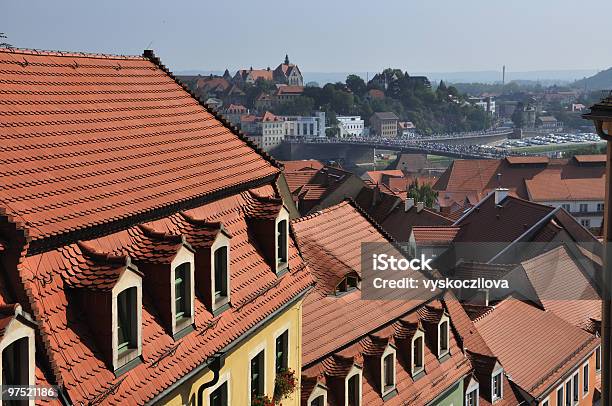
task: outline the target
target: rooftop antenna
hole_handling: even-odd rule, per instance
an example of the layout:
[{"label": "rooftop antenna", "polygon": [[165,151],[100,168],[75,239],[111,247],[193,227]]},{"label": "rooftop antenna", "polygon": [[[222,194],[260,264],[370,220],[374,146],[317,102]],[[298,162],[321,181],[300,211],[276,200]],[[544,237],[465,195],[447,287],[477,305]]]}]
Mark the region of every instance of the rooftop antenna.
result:
[{"label": "rooftop antenna", "polygon": [[502,86],[505,86],[505,77],[506,67],[507,66],[503,65],[502,74]]}]

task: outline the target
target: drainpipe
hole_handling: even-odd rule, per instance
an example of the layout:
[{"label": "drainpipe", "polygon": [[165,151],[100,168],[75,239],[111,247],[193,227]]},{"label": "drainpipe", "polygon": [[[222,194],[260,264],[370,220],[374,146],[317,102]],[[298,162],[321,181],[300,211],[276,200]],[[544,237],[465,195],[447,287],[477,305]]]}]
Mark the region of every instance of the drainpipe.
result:
[{"label": "drainpipe", "polygon": [[198,389],[197,394],[197,405],[202,406],[204,405],[203,394],[205,389],[212,387],[218,383],[220,371],[223,368],[225,359],[225,353],[221,352],[214,355],[212,360],[209,365],[209,369],[213,372],[213,378],[211,381],[203,383]]}]

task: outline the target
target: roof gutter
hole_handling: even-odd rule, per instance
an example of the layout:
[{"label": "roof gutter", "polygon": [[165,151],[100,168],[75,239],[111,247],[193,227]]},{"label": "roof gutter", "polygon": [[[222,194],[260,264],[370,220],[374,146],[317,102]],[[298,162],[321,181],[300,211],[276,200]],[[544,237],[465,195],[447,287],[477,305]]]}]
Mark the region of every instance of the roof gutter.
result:
[{"label": "roof gutter", "polygon": [[221,368],[222,368],[225,357],[237,346],[266,325],[270,321],[296,302],[302,299],[312,288],[311,286],[301,292],[293,299],[284,304],[267,317],[256,324],[235,340],[216,352],[204,362],[182,377],[145,404],[152,405],[158,402],[184,383],[191,379],[206,368],[210,368],[217,377],[213,379],[214,383],[205,383],[201,386],[209,385],[204,388],[199,388],[203,390],[207,387],[213,386],[218,380],[218,372],[214,372],[215,362],[221,362]]},{"label": "roof gutter", "polygon": [[460,222],[470,214],[484,203],[489,197],[495,193],[494,189],[493,191],[490,192],[474,206],[471,208],[452,224],[454,226],[458,226]]}]

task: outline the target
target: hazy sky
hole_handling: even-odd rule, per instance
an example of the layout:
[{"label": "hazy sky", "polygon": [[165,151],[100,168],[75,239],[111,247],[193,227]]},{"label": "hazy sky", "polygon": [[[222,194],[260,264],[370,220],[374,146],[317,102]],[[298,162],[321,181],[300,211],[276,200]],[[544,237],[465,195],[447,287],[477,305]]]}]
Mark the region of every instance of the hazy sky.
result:
[{"label": "hazy sky", "polygon": [[609,17],[612,13],[612,0],[508,0],[503,2],[494,0],[293,0],[97,0],[0,0],[0,32],[6,32],[10,43],[17,47],[129,54],[141,54],[146,47],[153,48],[165,64],[175,71],[193,69],[212,70],[245,67],[275,67],[287,53],[306,72],[376,71],[389,66],[402,68],[410,72],[440,72],[486,70],[500,70],[505,63],[510,71],[584,69],[601,69],[612,66],[612,37],[609,33]]}]

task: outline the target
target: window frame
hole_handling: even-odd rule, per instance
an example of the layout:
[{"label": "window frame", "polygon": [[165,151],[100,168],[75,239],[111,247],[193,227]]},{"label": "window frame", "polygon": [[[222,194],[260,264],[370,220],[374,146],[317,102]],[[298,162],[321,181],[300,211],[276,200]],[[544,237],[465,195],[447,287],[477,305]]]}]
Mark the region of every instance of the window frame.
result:
[{"label": "window frame", "polygon": [[[114,371],[119,370],[131,361],[135,360],[142,354],[142,280],[141,276],[130,268],[125,268],[115,285],[111,291],[111,299],[112,345],[112,366]],[[135,288],[135,323],[132,327],[135,331],[136,341],[135,346],[129,351],[119,351],[119,334],[118,330],[119,322],[119,295],[127,290]]]},{"label": "window frame", "polygon": [[262,386],[263,388],[262,395],[265,395],[267,384],[268,375],[266,370],[267,362],[267,355],[266,346],[265,342],[259,345],[252,350],[249,354],[248,361],[248,373],[247,377],[248,381],[248,405],[252,404],[253,397],[252,395],[253,391],[252,384],[252,361],[261,354],[263,353],[262,369],[263,375]]},{"label": "window frame", "polygon": [[601,346],[598,346],[595,351],[595,369],[596,373],[600,373],[601,371]]},{"label": "window frame", "polygon": [[344,406],[349,406],[349,384],[350,380],[354,377],[358,377],[358,381],[357,389],[358,393],[357,404],[356,406],[362,406],[363,388],[363,381],[362,370],[357,365],[353,365],[353,366],[345,378],[344,387]]},{"label": "window frame", "polygon": [[578,370],[571,376],[572,388],[572,405],[574,405],[578,404],[581,398],[580,393],[581,395],[580,380],[580,370]]},{"label": "window frame", "polygon": [[[381,356],[380,363],[381,363],[380,368],[381,373],[380,374],[380,383],[381,393],[383,397],[397,389],[397,352],[395,347],[389,344]],[[392,375],[393,385],[387,385],[387,369],[385,364],[385,360],[389,357],[391,357],[392,367]]]},{"label": "window frame", "polygon": [[[438,334],[437,339],[437,343],[438,357],[439,359],[445,356],[450,353],[450,321],[448,315],[444,314],[438,323],[437,330]],[[441,344],[442,332],[442,328],[443,324],[446,324],[446,332],[445,330],[446,338],[446,347],[443,351]]]},{"label": "window frame", "polygon": [[557,406],[563,406],[563,405],[565,401],[565,387],[563,382],[559,387],[557,387],[555,394]]},{"label": "window frame", "polygon": [[[137,287],[129,287],[119,292],[115,300],[117,308],[117,349],[118,357],[122,357],[137,347],[137,340],[138,340],[136,328],[137,328]],[[122,317],[121,302],[124,297],[126,302],[125,306],[126,310],[130,313],[126,317]],[[128,336],[126,341],[120,341],[120,334],[125,336],[124,330],[127,330]],[[122,327],[123,323],[127,323],[127,326]],[[135,309],[129,309],[133,307]]]},{"label": "window frame", "polygon": [[542,402],[538,405],[543,406],[550,406],[550,398],[548,395],[546,398],[542,400]]},{"label": "window frame", "polygon": [[[290,221],[288,212],[283,205],[274,223],[274,242],[275,270],[277,274],[288,268],[289,258],[289,225]],[[279,230],[280,224],[284,224],[284,240],[281,239],[282,235]],[[284,252],[284,258],[280,255]]]},{"label": "window frame", "polygon": [[286,365],[285,370],[289,369],[290,365],[290,349],[291,337],[289,325],[285,325],[280,329],[275,332],[274,337],[274,367],[275,375],[283,371],[279,370],[277,362],[278,360],[278,355],[277,346],[279,338],[286,334],[286,347],[284,357],[286,360]]},{"label": "window frame", "polygon": [[[590,365],[588,360],[580,367],[582,374],[581,373],[582,377],[583,375],[581,388],[582,398],[584,398],[588,396],[590,392]],[[584,373],[586,369],[587,374],[585,375]],[[585,383],[586,385],[586,391],[584,390],[585,388]]]},{"label": "window frame", "polygon": [[[210,295],[210,304],[208,304],[213,314],[217,314],[231,302],[231,257],[232,253],[231,240],[230,236],[226,233],[223,227],[221,227],[210,249],[210,275],[208,276],[210,279],[210,290],[208,294]],[[217,250],[226,246],[226,279],[225,284],[226,292],[226,296],[217,296],[216,291],[216,273],[215,254]]]},{"label": "window frame", "polygon": [[473,378],[472,378],[465,391],[464,398],[464,404],[467,406],[471,406],[468,400],[470,396],[473,392],[475,401],[473,406],[479,406],[479,383]]},{"label": "window frame", "polygon": [[[491,377],[491,394],[492,402],[495,402],[499,400],[503,399],[503,370],[499,370],[494,372]],[[495,380],[498,376],[499,378],[499,396],[496,395],[495,384]]]},{"label": "window frame", "polygon": [[232,394],[231,385],[231,373],[228,371],[221,375],[218,381],[215,385],[210,388],[206,389],[205,395],[204,397],[206,406],[212,406],[210,396],[218,389],[224,384],[226,384],[228,389],[227,398],[227,405],[229,406],[232,404],[231,401]]},{"label": "window frame", "polygon": [[323,406],[327,406],[327,388],[318,382],[317,384],[311,393],[307,401],[307,406],[312,406],[312,402],[318,398],[322,396],[323,398]]},{"label": "window frame", "polygon": [[[411,374],[414,379],[418,375],[424,371],[424,355],[425,338],[424,331],[418,328],[417,330],[412,338],[411,343]],[[416,348],[415,343],[418,339],[421,339],[420,351],[421,359],[420,358],[421,364],[419,368],[415,368],[415,352]]]},{"label": "window frame", "polygon": [[[171,282],[171,294],[172,334],[175,335],[193,324],[194,320],[195,306],[195,266],[194,253],[189,249],[184,246],[179,249],[171,264],[170,280]],[[180,316],[177,310],[176,274],[178,270],[185,268],[184,272],[183,291],[186,296],[184,300],[185,309]]]}]

